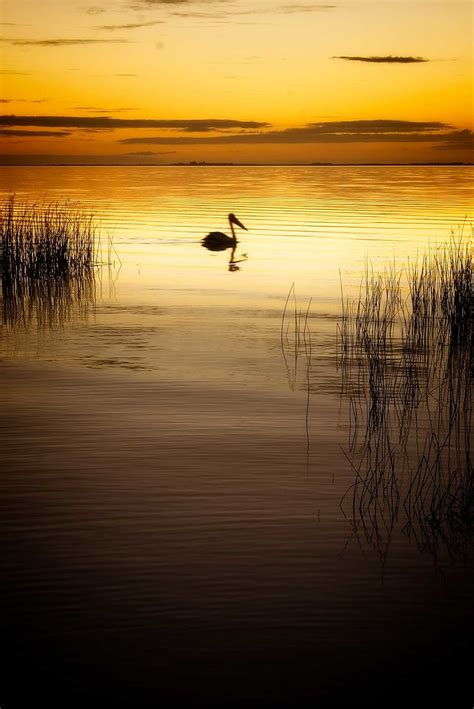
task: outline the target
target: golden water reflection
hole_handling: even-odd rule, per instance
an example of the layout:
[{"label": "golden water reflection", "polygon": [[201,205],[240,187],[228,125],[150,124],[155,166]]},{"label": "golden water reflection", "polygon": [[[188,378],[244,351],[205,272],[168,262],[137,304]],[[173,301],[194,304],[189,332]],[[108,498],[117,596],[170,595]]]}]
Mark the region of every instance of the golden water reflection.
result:
[{"label": "golden water reflection", "polygon": [[[3,171],[4,189],[16,191],[21,198],[34,199],[46,195],[51,199],[69,197],[92,209],[100,222],[104,240],[111,236],[122,265],[112,293],[103,287],[87,327],[78,317],[73,328],[65,327],[59,339],[52,332],[46,333],[35,344],[36,356],[99,366],[124,367],[158,372],[167,379],[195,377],[215,383],[224,382],[231,367],[236,385],[279,386],[282,371],[277,361],[279,346],[279,324],[285,299],[292,282],[303,300],[311,299],[312,330],[321,355],[331,341],[334,319],[340,311],[340,284],[355,294],[368,261],[377,269],[398,258],[415,257],[425,246],[447,238],[451,230],[469,229],[469,209],[473,195],[472,167],[419,168],[412,167],[252,167],[246,168],[224,167],[72,167],[8,168]],[[230,211],[237,213],[247,228],[234,253],[209,252],[199,243],[212,226],[223,224]],[[4,349],[31,355],[28,339],[22,334],[17,341],[10,332],[1,342]]]}]

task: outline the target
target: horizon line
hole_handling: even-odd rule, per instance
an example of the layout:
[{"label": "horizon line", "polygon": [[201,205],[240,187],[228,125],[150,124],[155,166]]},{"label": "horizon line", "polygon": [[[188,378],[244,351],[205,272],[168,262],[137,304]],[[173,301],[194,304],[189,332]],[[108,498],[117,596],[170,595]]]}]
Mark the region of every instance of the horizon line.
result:
[{"label": "horizon line", "polygon": [[[321,162],[317,161],[309,162],[241,162],[241,163],[226,161],[216,162],[212,161],[162,162],[122,162],[117,160],[108,162],[93,162],[92,159],[102,156],[91,156],[91,161],[77,162],[63,162],[70,156],[62,156],[62,160],[55,162],[34,162],[31,156],[25,156],[25,161],[21,161],[21,155],[18,162],[9,161],[3,162],[6,158],[11,156],[0,155],[0,167],[52,167],[56,166],[77,167],[81,166],[86,167],[92,166],[111,167],[117,166],[122,167],[144,166],[149,167],[243,167],[256,166],[269,167],[273,166],[278,167],[284,166],[289,167],[293,166],[298,167],[329,167],[352,166],[435,166],[473,166],[474,162],[458,161],[418,161],[396,162],[378,162],[374,161],[362,162]],[[14,161],[17,156],[12,156]]]}]

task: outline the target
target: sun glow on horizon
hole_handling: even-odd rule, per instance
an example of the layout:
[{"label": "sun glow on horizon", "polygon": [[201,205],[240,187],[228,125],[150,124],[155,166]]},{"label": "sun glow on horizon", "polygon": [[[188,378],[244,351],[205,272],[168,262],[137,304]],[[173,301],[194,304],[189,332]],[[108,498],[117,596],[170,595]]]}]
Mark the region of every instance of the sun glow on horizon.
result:
[{"label": "sun glow on horizon", "polygon": [[[169,2],[132,0],[119,4],[104,0],[95,5],[79,2],[4,0],[2,7],[2,45],[0,154],[14,156],[101,156],[129,161],[175,162],[195,160],[241,162],[354,162],[471,161],[473,144],[472,69],[472,3],[443,0],[330,2],[287,4],[242,0]],[[168,121],[169,125],[143,124],[139,121]],[[102,118],[118,119],[114,125]]]}]

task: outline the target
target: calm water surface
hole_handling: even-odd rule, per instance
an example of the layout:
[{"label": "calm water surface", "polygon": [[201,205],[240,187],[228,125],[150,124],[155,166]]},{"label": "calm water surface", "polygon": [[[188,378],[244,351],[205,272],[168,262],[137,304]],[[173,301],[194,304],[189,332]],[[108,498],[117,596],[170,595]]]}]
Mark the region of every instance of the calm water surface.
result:
[{"label": "calm water surface", "polygon": [[[20,333],[3,339],[3,346],[17,352],[100,367],[128,368],[159,371],[160,378],[225,381],[232,370],[234,386],[263,385],[280,363],[272,358],[272,344],[287,293],[294,281],[301,307],[312,297],[313,330],[321,345],[333,340],[334,326],[327,320],[340,312],[340,281],[349,292],[355,293],[367,263],[381,269],[394,261],[401,263],[462,230],[469,230],[474,193],[472,168],[349,167],[262,167],[244,168],[204,167],[112,167],[3,168],[3,192],[14,191],[20,199],[72,199],[90,207],[102,223],[103,257],[108,260],[107,237],[113,237],[113,269],[101,269],[96,304],[85,328],[77,318],[72,329],[22,338]],[[228,273],[229,252],[213,253],[200,247],[200,239],[213,229],[228,232],[227,214],[233,210],[250,231],[240,231],[236,259],[248,256],[237,272]],[[280,386],[281,378],[271,376],[270,387]]]},{"label": "calm water surface", "polygon": [[[19,199],[68,198],[91,208],[101,222],[102,254],[113,263],[98,269],[95,290],[38,324],[23,313],[0,329],[3,472],[4,624],[10,655],[6,706],[23,706],[21,677],[29,676],[41,699],[58,706],[100,701],[161,707],[182,698],[187,706],[310,706],[399,703],[408,699],[471,706],[467,673],[472,622],[473,575],[470,558],[443,547],[436,558],[397,526],[370,540],[354,532],[351,509],[339,505],[354,477],[344,453],[350,432],[335,357],[341,279],[347,293],[356,294],[364,270],[402,262],[471,227],[474,188],[472,167],[228,167],[35,167],[3,169],[0,185],[3,196],[14,190]],[[295,284],[298,308],[308,312],[311,347],[310,395],[306,359],[294,357],[294,319],[287,316],[281,341],[282,313],[291,284]],[[199,241],[211,230],[229,231],[226,216],[232,210],[249,230],[238,232],[238,271],[228,270],[229,252],[210,253]]]}]

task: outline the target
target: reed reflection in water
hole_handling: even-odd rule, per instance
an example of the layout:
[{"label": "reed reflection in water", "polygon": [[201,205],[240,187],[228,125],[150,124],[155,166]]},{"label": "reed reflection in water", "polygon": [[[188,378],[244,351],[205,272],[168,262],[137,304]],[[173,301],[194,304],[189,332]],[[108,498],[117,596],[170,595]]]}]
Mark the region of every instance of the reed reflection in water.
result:
[{"label": "reed reflection in water", "polygon": [[62,274],[52,277],[38,279],[26,276],[17,276],[13,278],[2,276],[2,310],[3,324],[10,328],[28,327],[35,323],[39,328],[50,328],[61,327],[69,322],[86,320],[96,304],[96,282],[94,268],[87,273],[71,275]]}]

